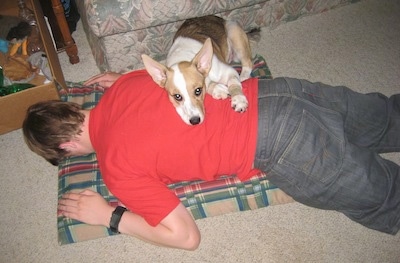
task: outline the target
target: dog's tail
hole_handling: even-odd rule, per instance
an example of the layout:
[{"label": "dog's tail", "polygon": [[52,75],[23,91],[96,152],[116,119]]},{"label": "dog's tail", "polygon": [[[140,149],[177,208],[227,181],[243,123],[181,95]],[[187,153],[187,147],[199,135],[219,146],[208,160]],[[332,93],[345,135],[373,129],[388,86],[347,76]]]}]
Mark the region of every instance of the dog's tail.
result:
[{"label": "dog's tail", "polygon": [[252,28],[247,31],[245,31],[248,38],[251,43],[258,42],[260,41],[261,37],[261,28],[259,27],[254,27],[256,28]]},{"label": "dog's tail", "polygon": [[260,27],[257,27],[253,28],[249,29],[251,30],[245,31],[249,42],[250,48],[252,52],[252,56],[253,58],[256,54],[252,51],[255,50],[252,48],[258,45],[256,44],[260,41],[261,37],[261,29]]}]

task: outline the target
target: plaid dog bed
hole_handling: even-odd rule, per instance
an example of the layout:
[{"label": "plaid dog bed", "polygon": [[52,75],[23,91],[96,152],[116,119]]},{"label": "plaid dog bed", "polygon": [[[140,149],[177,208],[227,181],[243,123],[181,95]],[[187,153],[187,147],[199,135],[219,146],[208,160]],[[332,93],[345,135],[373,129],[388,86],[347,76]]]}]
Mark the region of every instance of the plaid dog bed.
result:
[{"label": "plaid dog bed", "polygon": [[[188,181],[169,185],[169,187],[178,197],[195,219],[200,219],[228,213],[251,210],[278,204],[293,202],[292,198],[287,195],[268,181],[264,173],[260,173],[249,180],[241,182],[236,176],[225,176],[213,181]],[[122,205],[108,190],[102,179],[95,153],[85,156],[66,158],[59,166],[59,184],[58,191],[59,199],[65,192],[79,192],[85,189],[90,189],[99,193],[113,206]],[[61,245],[114,235],[107,227],[89,225],[57,215],[59,245]],[[68,83],[68,91],[60,90],[61,100],[75,102],[81,105],[85,109],[90,109],[94,107],[107,89],[100,86],[84,86],[78,83]],[[271,74],[263,57],[256,55],[253,60],[254,66],[251,77],[264,78],[271,78]],[[240,73],[241,67],[239,63],[232,66]]]}]

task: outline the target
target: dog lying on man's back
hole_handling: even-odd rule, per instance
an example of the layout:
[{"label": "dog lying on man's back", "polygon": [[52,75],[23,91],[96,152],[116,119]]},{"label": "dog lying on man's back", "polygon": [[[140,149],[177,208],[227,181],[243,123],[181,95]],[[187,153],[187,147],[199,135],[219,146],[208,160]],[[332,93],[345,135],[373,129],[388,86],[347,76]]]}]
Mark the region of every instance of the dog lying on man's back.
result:
[{"label": "dog lying on man's back", "polygon": [[[248,102],[242,91],[241,82],[249,78],[253,66],[249,41],[245,32],[236,22],[228,21],[216,16],[207,16],[185,20],[175,35],[173,43],[168,53],[165,66],[146,55],[141,55],[146,69],[156,83],[168,92],[170,100],[185,123],[195,125],[202,123],[205,115],[204,102],[205,92],[209,93],[214,99],[224,99],[230,96],[232,108],[238,112],[245,112],[248,106]],[[240,76],[234,68],[229,65],[233,61],[241,61],[242,69]]]}]

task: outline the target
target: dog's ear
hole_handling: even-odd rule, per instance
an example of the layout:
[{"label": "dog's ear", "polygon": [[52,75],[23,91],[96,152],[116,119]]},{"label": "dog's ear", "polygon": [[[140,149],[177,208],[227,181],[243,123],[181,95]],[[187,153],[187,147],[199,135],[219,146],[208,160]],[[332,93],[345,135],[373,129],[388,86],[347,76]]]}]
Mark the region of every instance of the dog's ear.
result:
[{"label": "dog's ear", "polygon": [[211,68],[212,63],[213,51],[212,43],[210,38],[208,38],[204,43],[202,47],[198,53],[196,55],[192,61],[196,66],[199,72],[205,76],[207,76]]},{"label": "dog's ear", "polygon": [[142,59],[145,67],[147,71],[155,82],[161,87],[165,87],[165,86],[167,79],[167,69],[165,66],[149,57],[148,55],[142,54]]}]

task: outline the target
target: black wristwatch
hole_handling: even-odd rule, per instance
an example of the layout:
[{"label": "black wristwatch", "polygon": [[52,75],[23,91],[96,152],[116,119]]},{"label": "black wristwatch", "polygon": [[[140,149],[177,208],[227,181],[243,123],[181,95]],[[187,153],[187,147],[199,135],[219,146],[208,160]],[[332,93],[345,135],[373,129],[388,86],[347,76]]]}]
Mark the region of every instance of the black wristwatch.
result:
[{"label": "black wristwatch", "polygon": [[123,214],[127,209],[126,208],[121,206],[117,206],[113,212],[111,217],[109,225],[110,225],[110,230],[115,233],[119,233],[118,228],[119,223]]}]

